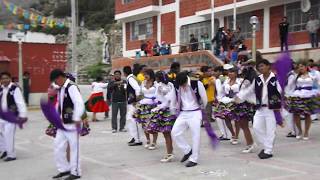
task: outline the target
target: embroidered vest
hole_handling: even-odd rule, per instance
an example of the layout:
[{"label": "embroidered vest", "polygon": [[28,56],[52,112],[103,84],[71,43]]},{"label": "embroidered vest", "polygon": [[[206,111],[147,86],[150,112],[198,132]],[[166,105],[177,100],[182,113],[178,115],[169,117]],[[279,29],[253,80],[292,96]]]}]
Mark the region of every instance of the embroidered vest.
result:
[{"label": "embroidered vest", "polygon": [[63,106],[61,110],[60,103],[59,104],[59,112],[61,113],[63,122],[65,124],[69,124],[73,123],[73,117],[74,105],[70,96],[69,92],[69,88],[73,85],[76,85],[72,83],[69,83],[65,89],[63,102]]},{"label": "embroidered vest", "polygon": [[[14,85],[12,85],[9,89],[7,95],[7,104],[8,110],[12,112],[16,115],[20,114],[19,113],[18,110],[14,97],[14,93],[17,87],[18,89],[18,86]],[[3,88],[0,88],[0,100],[2,100],[3,92]]]},{"label": "embroidered vest", "polygon": [[[276,77],[272,77],[269,81],[267,86],[268,94],[268,105],[269,109],[280,109],[281,107],[281,95],[277,88],[277,79]],[[255,88],[256,100],[257,108],[260,108],[262,105],[262,99],[263,83],[260,77],[257,77],[255,80]]]},{"label": "embroidered vest", "polygon": [[[131,104],[137,101],[136,96],[136,94],[134,88],[130,85],[129,80],[128,78],[127,85],[127,98],[128,104]],[[128,77],[130,78],[134,78],[136,80],[134,77]]]}]

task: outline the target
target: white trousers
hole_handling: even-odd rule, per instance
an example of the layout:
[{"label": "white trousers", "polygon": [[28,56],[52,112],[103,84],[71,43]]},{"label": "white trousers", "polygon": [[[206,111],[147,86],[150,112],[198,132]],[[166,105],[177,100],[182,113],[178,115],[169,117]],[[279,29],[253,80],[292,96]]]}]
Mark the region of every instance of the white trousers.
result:
[{"label": "white trousers", "polygon": [[131,137],[135,139],[135,142],[141,142],[142,127],[137,123],[133,117],[134,113],[136,109],[132,104],[128,104],[127,107],[127,111],[126,118],[128,122],[127,124],[128,126],[128,130]]},{"label": "white trousers", "polygon": [[[78,131],[68,131],[68,132],[61,130],[57,130],[57,132],[56,136],[54,140],[54,152],[56,165],[59,172],[62,172],[71,171],[71,174],[78,176],[81,176],[80,161],[79,154],[80,156],[80,150],[79,145],[80,147],[79,140],[79,136],[77,132]],[[70,147],[70,164],[67,160],[67,156],[66,151],[67,147],[68,143]],[[66,128],[70,129],[72,128],[67,128],[71,126],[75,130],[75,125],[65,125]]]},{"label": "white trousers", "polygon": [[0,121],[0,151],[5,152],[3,151],[7,152],[7,157],[16,158],[16,154],[14,145],[15,143],[15,139],[16,125],[12,123],[1,120]]},{"label": "white trousers", "polygon": [[219,119],[221,118],[216,118],[216,120],[218,127],[220,131],[220,132],[224,138],[229,138],[230,140],[232,136],[230,131],[226,125],[225,120]]},{"label": "white trousers", "polygon": [[256,111],[256,112],[254,116],[253,126],[254,132],[256,136],[258,141],[262,144],[264,148],[264,152],[267,154],[272,154],[273,150],[274,140],[275,142],[276,130],[276,121],[275,116],[273,111],[266,107],[263,107]]},{"label": "white trousers", "polygon": [[[200,139],[200,129],[202,117],[202,114],[200,110],[198,111],[192,111],[190,112],[182,111],[179,115],[175,122],[172,130],[171,133],[173,140],[180,149],[181,149],[184,154],[188,154],[190,151],[192,149],[192,154],[188,160],[197,163],[199,155]],[[185,139],[183,135],[183,133],[189,128],[192,134],[192,148],[190,146]]]},{"label": "white trousers", "polygon": [[289,129],[289,131],[295,135],[296,135],[298,131],[293,118],[293,114],[284,109],[283,108],[281,115],[282,113],[283,118],[286,120],[288,129]]}]

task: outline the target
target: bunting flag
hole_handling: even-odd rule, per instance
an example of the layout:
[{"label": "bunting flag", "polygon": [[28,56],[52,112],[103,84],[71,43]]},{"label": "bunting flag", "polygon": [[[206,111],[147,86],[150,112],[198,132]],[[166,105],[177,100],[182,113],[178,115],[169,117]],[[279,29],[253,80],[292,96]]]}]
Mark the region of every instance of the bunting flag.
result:
[{"label": "bunting flag", "polygon": [[[59,28],[63,28],[67,26],[67,23],[64,22],[67,20],[63,19],[59,19],[47,17],[45,17],[34,12],[33,12],[26,10],[25,10],[21,7],[14,5],[16,4],[11,3],[6,0],[1,1],[3,2],[4,6],[2,7],[0,7],[0,11],[3,9],[1,8],[5,9],[10,12],[14,15],[18,16],[31,21],[31,28],[32,26],[33,28],[32,24],[40,24],[41,26],[53,28],[57,26]],[[2,6],[2,4],[1,2],[0,6]],[[21,28],[21,26],[19,26],[17,27]]]}]

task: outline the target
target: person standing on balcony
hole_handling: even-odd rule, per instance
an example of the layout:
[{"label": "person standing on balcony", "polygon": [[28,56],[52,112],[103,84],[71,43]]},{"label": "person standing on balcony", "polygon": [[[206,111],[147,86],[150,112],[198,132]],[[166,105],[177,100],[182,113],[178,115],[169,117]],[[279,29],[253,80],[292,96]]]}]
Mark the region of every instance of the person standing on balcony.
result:
[{"label": "person standing on balcony", "polygon": [[160,54],[160,46],[158,42],[159,41],[156,41],[153,47],[153,52],[154,56],[159,56]]},{"label": "person standing on balcony", "polygon": [[320,23],[318,19],[317,20],[313,14],[311,14],[309,18],[309,21],[307,23],[306,28],[309,33],[310,37],[310,40],[312,48],[318,48],[318,34],[317,34],[320,27]]},{"label": "person standing on balcony", "polygon": [[197,51],[198,51],[198,47],[199,45],[197,37],[196,39],[193,33],[192,35],[191,33],[190,38],[190,43],[189,41],[190,45],[190,49],[192,52]]},{"label": "person standing on balcony", "polygon": [[283,51],[283,46],[285,46],[285,50],[288,51],[288,39],[289,23],[287,21],[287,17],[283,17],[282,21],[279,25],[280,41],[281,51]]}]

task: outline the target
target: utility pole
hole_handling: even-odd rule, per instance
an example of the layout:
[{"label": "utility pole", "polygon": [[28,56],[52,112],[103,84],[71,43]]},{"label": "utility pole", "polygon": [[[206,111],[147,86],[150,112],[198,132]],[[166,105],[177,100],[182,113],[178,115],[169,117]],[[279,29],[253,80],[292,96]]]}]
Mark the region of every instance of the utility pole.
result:
[{"label": "utility pole", "polygon": [[236,6],[237,0],[234,0],[233,16],[233,29],[235,32],[237,28],[236,27],[236,23],[237,13],[236,9],[237,11],[237,4]]},{"label": "utility pole", "polygon": [[16,35],[16,37],[18,40],[18,75],[19,85],[21,88],[23,92],[23,67],[22,50],[22,46],[23,38],[25,37],[24,33],[20,32],[19,31]]},{"label": "utility pole", "polygon": [[[211,38],[213,39],[215,35],[215,21],[214,6],[215,0],[211,0]],[[212,51],[213,52],[214,52],[214,48],[213,43],[211,47]]]},{"label": "utility pole", "polygon": [[72,22],[71,28],[72,38],[72,46],[71,44],[72,50],[72,55],[71,70],[77,81],[78,78],[77,77],[77,54],[76,50],[77,38],[77,15],[76,17],[77,5],[76,0],[71,0],[71,4]]}]

